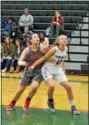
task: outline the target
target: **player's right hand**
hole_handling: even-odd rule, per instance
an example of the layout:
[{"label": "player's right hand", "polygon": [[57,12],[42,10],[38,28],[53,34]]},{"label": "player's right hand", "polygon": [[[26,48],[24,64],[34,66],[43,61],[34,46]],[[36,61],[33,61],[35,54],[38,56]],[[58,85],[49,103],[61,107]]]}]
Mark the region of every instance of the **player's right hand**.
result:
[{"label": "player's right hand", "polygon": [[36,67],[33,65],[29,67],[30,72],[31,71]]}]

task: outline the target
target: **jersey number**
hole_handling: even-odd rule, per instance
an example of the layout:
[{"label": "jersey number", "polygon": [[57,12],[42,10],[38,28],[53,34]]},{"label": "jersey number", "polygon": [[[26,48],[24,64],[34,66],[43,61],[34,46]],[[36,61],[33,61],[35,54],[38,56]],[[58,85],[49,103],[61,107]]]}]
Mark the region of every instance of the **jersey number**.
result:
[{"label": "jersey number", "polygon": [[61,64],[62,60],[58,60],[56,63],[57,65],[60,64]]}]

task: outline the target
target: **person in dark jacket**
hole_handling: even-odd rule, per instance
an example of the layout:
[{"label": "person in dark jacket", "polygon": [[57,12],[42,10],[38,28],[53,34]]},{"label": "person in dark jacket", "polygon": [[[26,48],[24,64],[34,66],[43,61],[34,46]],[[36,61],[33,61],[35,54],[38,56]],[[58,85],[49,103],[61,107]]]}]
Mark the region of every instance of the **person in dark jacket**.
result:
[{"label": "person in dark jacket", "polygon": [[12,18],[9,18],[7,22],[4,21],[2,24],[4,29],[2,32],[2,36],[8,36],[11,30],[12,30],[12,26],[14,21]]},{"label": "person in dark jacket", "polygon": [[16,24],[15,22],[12,26],[12,30],[10,31],[9,35],[12,40],[12,41],[15,45],[15,40],[17,39],[21,39],[21,33]]}]

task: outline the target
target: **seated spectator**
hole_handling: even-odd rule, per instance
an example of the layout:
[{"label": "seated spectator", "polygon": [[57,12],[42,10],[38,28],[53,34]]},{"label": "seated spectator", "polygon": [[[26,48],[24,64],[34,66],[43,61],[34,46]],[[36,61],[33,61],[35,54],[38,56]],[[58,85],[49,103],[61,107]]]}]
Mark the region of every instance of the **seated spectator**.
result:
[{"label": "seated spectator", "polygon": [[51,27],[49,26],[45,31],[45,33],[47,37],[52,36],[51,33]]},{"label": "seated spectator", "polygon": [[[15,45],[16,45],[16,54],[13,60],[12,60],[12,63],[10,68],[10,72],[13,72],[15,70],[16,73],[20,71],[20,66],[18,66],[18,60],[19,60],[19,58],[24,48],[21,46],[21,40],[18,39],[15,41]],[[15,69],[16,69],[16,70]]]},{"label": "seated spectator", "polygon": [[11,38],[13,43],[15,44],[15,40],[18,38],[19,39],[21,39],[21,33],[16,24],[15,22],[12,26],[12,29],[9,34],[10,38]]},{"label": "seated spectator", "polygon": [[14,21],[12,18],[9,18],[7,22],[3,22],[3,26],[4,30],[2,32],[2,36],[8,36],[10,31],[12,30],[12,25]]},{"label": "seated spectator", "polygon": [[30,30],[33,29],[33,16],[29,14],[29,10],[30,9],[26,8],[24,10],[24,15],[21,16],[19,21],[19,25],[22,32],[24,28],[25,27],[29,27]]},{"label": "seated spectator", "polygon": [[3,45],[2,50],[3,48],[2,55],[2,64],[1,65],[3,70],[1,71],[3,72],[7,72],[5,71],[9,70],[12,60],[13,59],[15,55],[16,49],[15,45],[12,43],[10,38],[8,37],[5,38],[5,43],[3,43]]},{"label": "seated spectator", "polygon": [[40,47],[43,51],[44,50],[49,47],[49,41],[47,37],[44,37],[46,36],[42,33],[39,34]]},{"label": "seated spectator", "polygon": [[61,32],[65,33],[64,32],[64,17],[59,13],[61,12],[55,11],[55,15],[52,19],[51,24],[51,34],[49,35],[57,37],[60,33]]},{"label": "seated spectator", "polygon": [[22,45],[25,46],[27,41],[28,41],[29,37],[33,34],[32,30],[31,32],[28,27],[25,27],[24,30],[24,32],[22,36]]}]

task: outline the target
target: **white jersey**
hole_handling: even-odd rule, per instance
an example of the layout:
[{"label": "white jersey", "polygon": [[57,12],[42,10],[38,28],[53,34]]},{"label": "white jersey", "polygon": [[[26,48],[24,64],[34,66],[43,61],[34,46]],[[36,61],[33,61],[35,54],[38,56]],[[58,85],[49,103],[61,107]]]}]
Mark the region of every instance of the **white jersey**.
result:
[{"label": "white jersey", "polygon": [[[61,64],[65,59],[67,56],[67,48],[65,48],[65,50],[63,52],[60,50],[59,49],[56,45],[55,48],[56,52],[55,53],[52,57],[54,61],[55,59],[54,63],[55,61],[55,65],[61,65]],[[51,61],[50,63],[52,63]]]},{"label": "white jersey", "polygon": [[[65,74],[64,73],[64,72],[61,67],[62,62],[64,61],[67,56],[67,48],[65,48],[65,50],[63,52],[60,50],[59,49],[56,45],[55,47],[55,51],[56,50],[55,54],[51,57],[51,59],[44,64],[41,71],[42,71],[43,78],[46,80],[48,80],[50,78],[54,78],[56,81],[61,82],[68,80],[67,79]],[[53,61],[51,61],[52,58]]]},{"label": "white jersey", "polygon": [[60,50],[59,49],[56,45],[55,48],[56,51],[55,54],[50,58],[54,61],[49,60],[51,61],[47,61],[45,65],[47,65],[51,68],[53,69],[58,68],[58,69],[61,68],[62,61],[63,63],[64,61],[67,56],[67,46],[63,52]]}]

